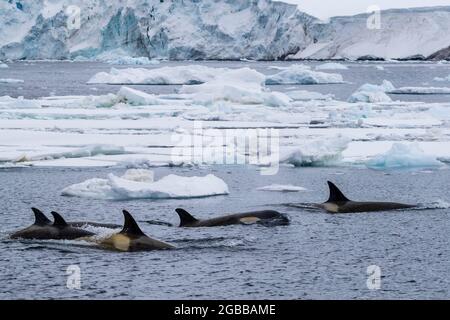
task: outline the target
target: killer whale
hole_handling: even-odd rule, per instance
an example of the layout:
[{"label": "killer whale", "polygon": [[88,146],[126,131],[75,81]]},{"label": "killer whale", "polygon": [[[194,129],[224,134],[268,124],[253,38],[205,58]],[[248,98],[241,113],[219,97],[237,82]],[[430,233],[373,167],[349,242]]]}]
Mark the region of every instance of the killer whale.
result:
[{"label": "killer whale", "polygon": [[11,240],[20,238],[25,239],[31,239],[48,240],[53,239],[57,240],[62,239],[71,240],[94,235],[94,233],[74,227],[68,224],[61,215],[55,212],[51,212],[54,218],[53,224],[39,209],[31,208],[35,216],[35,220],[34,224],[22,230],[20,230],[10,235]]},{"label": "killer whale", "polygon": [[289,224],[289,219],[285,215],[273,210],[267,210],[225,215],[209,219],[201,220],[197,219],[185,210],[181,208],[177,208],[176,211],[180,218],[180,223],[179,227],[211,227],[233,225],[242,224],[246,225],[258,223],[260,224],[281,225],[285,225]]},{"label": "killer whale", "polygon": [[321,204],[317,204],[318,207],[323,209],[330,213],[351,213],[362,212],[385,211],[412,208],[416,207],[416,205],[405,204],[401,203],[389,202],[361,202],[349,200],[336,186],[336,185],[329,181],[327,181],[329,188],[329,199],[325,202]]},{"label": "killer whale", "polygon": [[[173,249],[174,247],[167,243],[148,237],[140,228],[135,220],[129,212],[123,209],[124,221],[123,229],[118,233],[112,235],[105,239],[99,241],[98,243],[100,247],[107,249],[118,251],[132,252],[137,251],[145,251],[158,250]],[[93,239],[85,239],[91,241]]]}]

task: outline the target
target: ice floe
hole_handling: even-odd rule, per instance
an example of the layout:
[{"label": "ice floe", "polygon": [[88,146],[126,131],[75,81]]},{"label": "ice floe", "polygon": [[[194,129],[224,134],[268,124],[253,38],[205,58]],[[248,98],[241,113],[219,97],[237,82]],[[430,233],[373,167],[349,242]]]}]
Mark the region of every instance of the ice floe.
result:
[{"label": "ice floe", "polygon": [[366,162],[367,167],[375,169],[393,169],[408,168],[421,167],[419,168],[428,167],[439,167],[443,165],[435,156],[425,153],[417,143],[408,144],[400,143],[394,143],[391,148],[385,153],[375,156]]},{"label": "ice floe", "polygon": [[13,84],[24,83],[24,80],[20,79],[6,78],[0,78],[0,83],[11,84]]},{"label": "ice floe", "polygon": [[450,75],[449,75],[445,77],[436,77],[435,76],[434,81],[446,82],[444,81],[450,81]]},{"label": "ice floe", "polygon": [[119,98],[123,99],[125,102],[131,105],[137,106],[150,105],[162,104],[162,101],[152,94],[148,94],[144,92],[127,87],[121,87],[121,88],[117,94]]},{"label": "ice floe", "polygon": [[271,185],[265,186],[257,188],[258,191],[264,191],[283,192],[295,192],[306,191],[307,189],[303,187],[299,186],[291,185],[290,184],[286,185],[277,184],[273,184]]},{"label": "ice floe", "polygon": [[3,63],[0,61],[0,69],[5,69],[10,67],[6,64],[4,63]]},{"label": "ice floe", "polygon": [[74,196],[88,198],[114,200],[142,199],[192,198],[225,195],[229,193],[227,184],[221,179],[211,174],[201,177],[194,176],[190,177],[180,176],[171,174],[155,181],[153,178],[153,172],[143,169],[129,169],[123,176],[119,177],[110,173],[106,179],[96,178],[90,179],[81,183],[72,185],[64,189],[61,194],[65,196]]},{"label": "ice floe", "polygon": [[266,84],[270,85],[291,84],[303,84],[307,85],[316,84],[331,84],[344,83],[343,78],[340,74],[326,73],[322,72],[314,71],[308,66],[299,64],[295,64],[288,67],[275,74],[267,76],[266,80]]},{"label": "ice floe", "polygon": [[110,72],[100,72],[93,76],[88,82],[90,84],[137,84],[162,85],[191,84],[198,84],[206,82],[215,78],[217,75],[229,70],[226,68],[214,68],[198,65],[185,65],[183,66],[165,67],[152,69],[140,68],[133,68],[121,69],[111,68]]},{"label": "ice floe", "polygon": [[7,96],[1,96],[0,99],[0,110],[3,109],[32,109],[41,108],[41,104],[39,101],[35,100],[24,99],[23,97],[14,98]]},{"label": "ice floe", "polygon": [[313,167],[332,166],[340,164],[342,159],[342,152],[346,149],[348,144],[351,141],[347,138],[339,137],[334,139],[313,141],[302,146],[296,147],[288,147],[284,148],[283,152],[280,156],[280,162],[293,165],[297,167]]},{"label": "ice floe", "polygon": [[37,161],[48,160],[74,158],[79,158],[90,157],[100,155],[116,155],[125,153],[125,149],[121,146],[109,145],[89,145],[84,147],[62,152],[58,152],[45,154],[41,154],[31,155],[23,154],[18,157],[13,161],[14,163],[23,162]]},{"label": "ice floe", "polygon": [[269,106],[287,106],[291,100],[287,95],[280,92],[273,92],[265,88],[264,83],[265,79],[264,75],[250,68],[242,68],[240,69],[228,70],[217,76],[213,79],[203,84],[192,86],[186,85],[181,88],[180,93],[185,94],[189,94],[195,103],[199,103],[203,105],[208,105],[218,101],[227,101],[244,104],[261,104]]},{"label": "ice floe", "polygon": [[365,84],[360,87],[360,88],[349,97],[348,102],[352,103],[361,102],[374,103],[385,102],[389,102],[393,100],[384,92],[392,91],[396,89],[390,81],[384,80],[381,85]]},{"label": "ice floe", "polygon": [[317,66],[314,68],[317,70],[347,70],[348,68],[348,67],[340,63],[330,62],[329,63],[325,63]]}]

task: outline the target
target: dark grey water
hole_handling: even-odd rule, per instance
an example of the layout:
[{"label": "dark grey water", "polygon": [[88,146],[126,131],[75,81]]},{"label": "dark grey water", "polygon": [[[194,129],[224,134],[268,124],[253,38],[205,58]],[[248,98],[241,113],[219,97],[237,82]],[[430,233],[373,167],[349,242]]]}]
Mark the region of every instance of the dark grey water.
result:
[{"label": "dark grey water", "polygon": [[[22,62],[9,63],[9,69],[0,69],[0,78],[10,78],[21,79],[26,82],[19,84],[0,84],[0,96],[7,95],[14,97],[23,96],[27,98],[35,98],[53,95],[95,95],[118,92],[120,86],[95,84],[91,85],[85,84],[91,77],[100,71],[109,71],[111,67],[120,68],[140,67],[151,68],[191,64],[199,64],[214,67],[227,67],[232,68],[249,67],[265,74],[272,74],[279,71],[269,67],[274,66],[281,66],[285,67],[299,62],[256,62],[234,61],[223,62],[215,61],[191,62],[163,62],[159,65],[141,66],[112,66],[104,63],[82,62]],[[348,66],[349,70],[326,70],[322,72],[331,73],[340,73],[348,83],[336,85],[294,85],[268,86],[277,91],[298,90],[307,90],[320,92],[326,94],[330,93],[335,95],[336,99],[344,101],[364,83],[380,84],[384,79],[391,81],[396,87],[410,86],[421,87],[450,87],[450,82],[442,82],[434,81],[434,77],[447,77],[450,73],[450,64],[424,63],[354,63],[343,63]],[[450,101],[450,95],[390,95],[394,100],[405,101],[446,102]],[[130,86],[149,93],[163,94],[168,93],[174,93],[181,86],[141,85],[139,86]],[[314,62],[300,62],[314,67],[322,63]],[[385,70],[378,70],[375,66],[383,66]]]},{"label": "dark grey water", "polygon": [[[172,173],[187,175],[213,173],[225,180],[230,187],[231,195],[199,199],[165,200],[106,201],[63,197],[59,195],[62,188],[89,178],[106,176],[110,172],[123,173],[118,169],[51,169],[21,168],[0,170],[1,235],[0,250],[0,299],[25,298],[105,298],[109,299],[134,298],[170,299],[181,298],[245,299],[252,298],[322,298],[331,299],[354,298],[439,298],[450,298],[450,280],[448,274],[450,268],[449,229],[450,208],[436,209],[434,202],[450,201],[448,185],[450,170],[427,172],[398,171],[390,174],[366,169],[344,168],[282,168],[276,176],[263,176],[253,167],[214,167],[210,168],[156,168],[156,177]],[[47,211],[58,209],[68,220],[88,220],[122,223],[121,209],[126,208],[133,213],[147,234],[177,245],[177,251],[124,253],[107,252],[69,242],[24,242],[7,240],[7,233],[32,223],[31,205]],[[235,226],[216,228],[184,229],[146,224],[145,220],[158,220],[179,223],[174,209],[181,206],[201,217],[230,212],[272,208],[287,213],[292,221],[290,226],[268,228],[260,226]],[[334,180],[349,197],[354,199],[389,200],[424,204],[422,210],[336,215],[285,206],[289,203],[321,202],[327,198],[326,179]],[[255,188],[275,183],[305,186],[310,191],[295,193],[263,192]],[[368,277],[366,270],[369,265],[378,265],[381,269],[381,290],[368,290],[366,283]],[[66,270],[71,264],[81,267],[81,290],[68,289]]]}]

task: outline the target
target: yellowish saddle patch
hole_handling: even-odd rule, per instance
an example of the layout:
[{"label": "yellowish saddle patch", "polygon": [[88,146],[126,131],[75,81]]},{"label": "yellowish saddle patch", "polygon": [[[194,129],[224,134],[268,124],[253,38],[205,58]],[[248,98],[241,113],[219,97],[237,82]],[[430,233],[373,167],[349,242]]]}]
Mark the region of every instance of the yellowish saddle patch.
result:
[{"label": "yellowish saddle patch", "polygon": [[245,218],[241,218],[240,221],[243,224],[248,224],[246,225],[253,224],[254,224],[261,220],[262,219],[260,219],[256,217],[243,217]]},{"label": "yellowish saddle patch", "polygon": [[339,208],[337,204],[331,203],[326,203],[323,205],[325,209],[326,210],[331,213],[337,213],[339,212]]},{"label": "yellowish saddle patch", "polygon": [[130,238],[122,234],[115,234],[108,239],[103,242],[104,244],[109,245],[120,251],[127,251],[129,250],[131,241]]}]

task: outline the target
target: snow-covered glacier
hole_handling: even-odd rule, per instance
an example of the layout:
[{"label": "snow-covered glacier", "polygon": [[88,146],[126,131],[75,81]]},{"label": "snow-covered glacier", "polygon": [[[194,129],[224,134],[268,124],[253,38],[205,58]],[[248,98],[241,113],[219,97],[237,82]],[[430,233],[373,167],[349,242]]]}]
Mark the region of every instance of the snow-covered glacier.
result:
[{"label": "snow-covered glacier", "polygon": [[[0,1],[0,58],[21,59],[65,59],[79,56],[92,57],[104,52],[121,48],[132,56],[143,56],[153,58],[166,58],[174,60],[193,59],[238,59],[242,58],[271,60],[286,56],[305,48],[312,40],[307,33],[315,18],[297,10],[295,6],[267,0],[250,1],[246,0],[233,0],[223,1],[213,0],[191,1],[145,0],[119,0],[115,1],[99,0],[38,0],[24,3],[21,10],[15,4],[4,1]],[[79,7],[79,16],[72,13]],[[79,21],[73,21],[79,17]]]},{"label": "snow-covered glacier", "polygon": [[204,0],[200,1],[138,0],[57,0],[13,1],[1,0],[0,5],[0,59],[89,59],[118,51],[133,57],[160,58],[173,60],[196,59],[207,59],[230,60],[246,58],[259,60],[292,59],[357,59],[363,56],[372,56],[385,59],[416,57],[447,59],[450,55],[450,7],[439,7],[381,11],[380,29],[370,29],[366,26],[369,14],[332,18],[326,23],[298,10],[296,6],[282,2],[266,0]]},{"label": "snow-covered glacier", "polygon": [[330,18],[329,23],[316,23],[309,34],[313,39],[313,43],[304,50],[297,53],[293,58],[335,59],[345,58],[353,60],[363,57],[368,57],[386,59],[445,59],[450,57],[450,53],[442,51],[438,57],[433,55],[442,49],[449,47],[450,43],[450,6],[447,7],[437,7],[406,9],[396,9],[381,11],[379,18],[380,26],[368,26],[374,13],[363,14],[352,16]]}]

